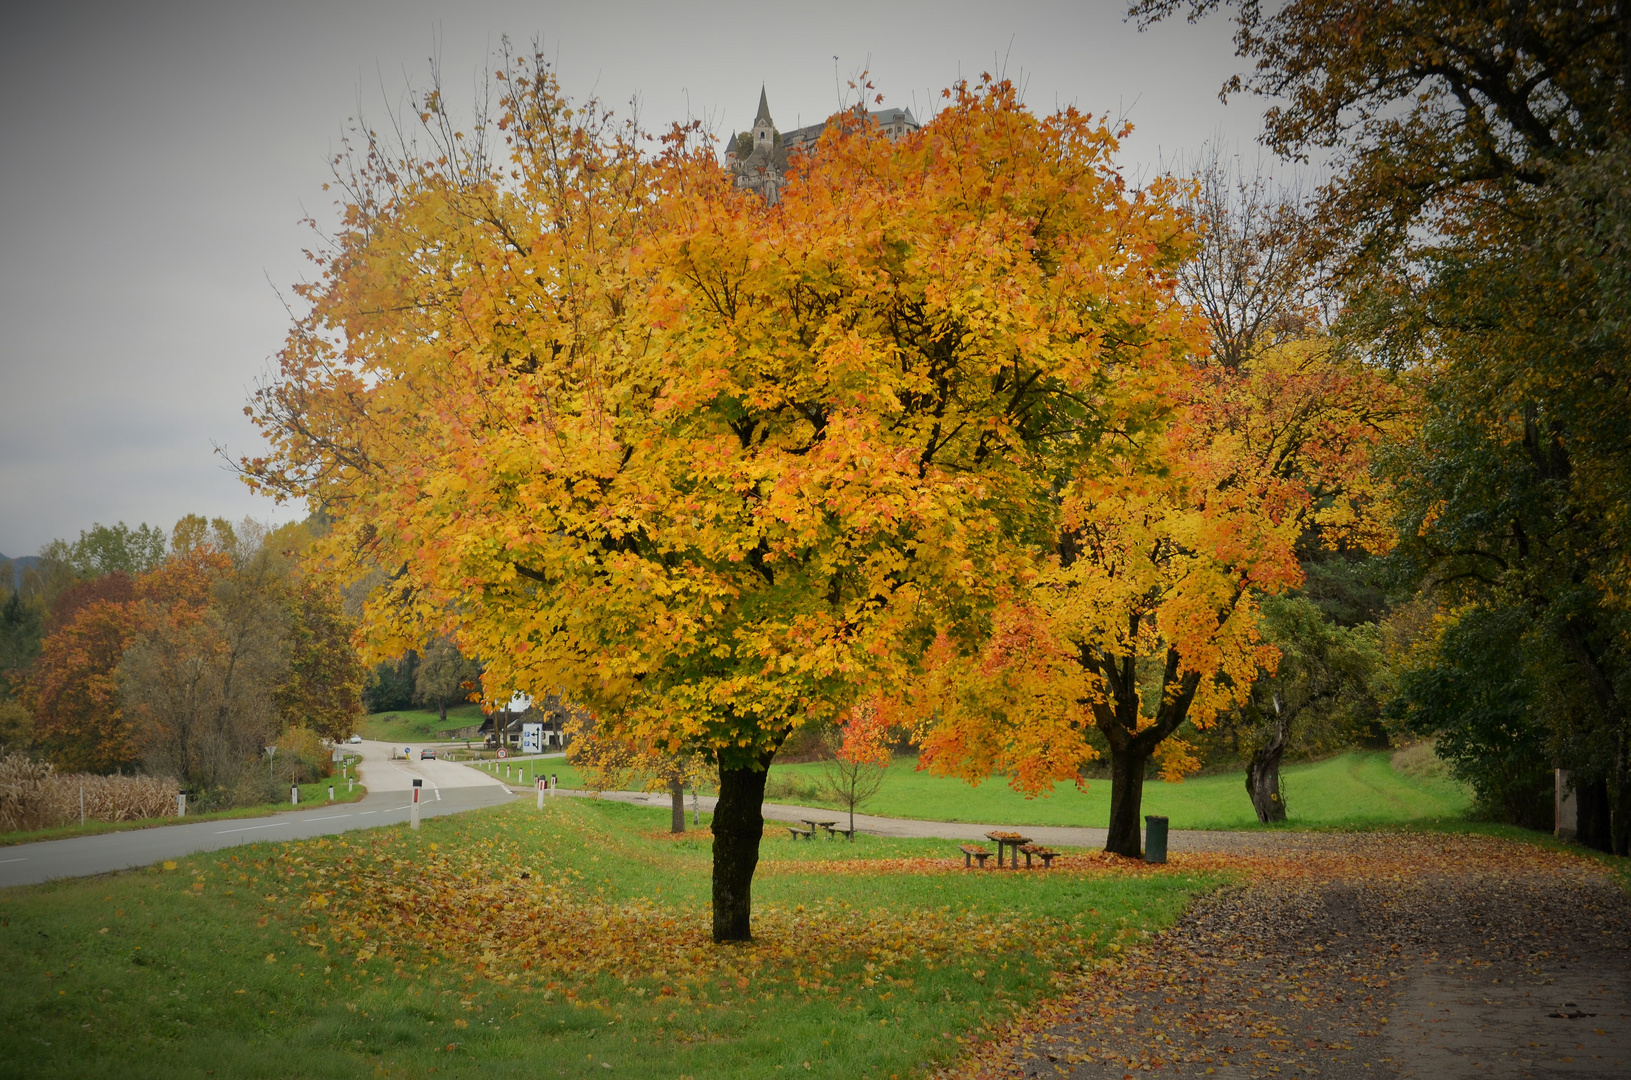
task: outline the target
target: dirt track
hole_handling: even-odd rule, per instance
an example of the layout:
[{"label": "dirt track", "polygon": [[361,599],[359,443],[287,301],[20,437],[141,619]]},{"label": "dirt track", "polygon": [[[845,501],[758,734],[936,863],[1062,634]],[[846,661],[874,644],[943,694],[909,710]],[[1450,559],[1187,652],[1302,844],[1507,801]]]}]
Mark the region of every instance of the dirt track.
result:
[{"label": "dirt track", "polygon": [[1291,852],[1239,856],[1250,882],[1210,897],[1120,966],[1085,976],[1068,996],[1015,1028],[1005,1043],[985,1047],[963,1076],[1114,1078],[1155,1075],[1241,1077],[1629,1077],[1631,1061],[1631,900],[1595,863],[1488,838],[1371,834],[1303,836]]}]

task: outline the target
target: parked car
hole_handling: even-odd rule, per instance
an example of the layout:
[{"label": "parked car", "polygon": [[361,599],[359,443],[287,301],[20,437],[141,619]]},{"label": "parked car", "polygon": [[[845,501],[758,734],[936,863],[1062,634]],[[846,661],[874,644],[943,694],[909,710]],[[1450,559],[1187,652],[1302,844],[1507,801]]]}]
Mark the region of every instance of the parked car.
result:
[{"label": "parked car", "polygon": [[421,750],[420,755],[421,760],[437,758],[437,752],[433,749],[426,748]]},{"label": "parked car", "polygon": [[359,744],[363,742],[362,737],[358,734],[355,733],[346,741],[350,744]]}]

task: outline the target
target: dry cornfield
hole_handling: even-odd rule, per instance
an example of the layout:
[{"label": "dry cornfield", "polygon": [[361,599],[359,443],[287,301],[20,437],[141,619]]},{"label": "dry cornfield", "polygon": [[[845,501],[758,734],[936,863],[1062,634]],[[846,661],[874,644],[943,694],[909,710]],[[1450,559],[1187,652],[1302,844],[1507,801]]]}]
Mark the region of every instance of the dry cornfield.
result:
[{"label": "dry cornfield", "polygon": [[106,776],[91,774],[58,774],[52,765],[33,761],[23,754],[0,755],[0,831],[32,830],[72,823],[80,819],[82,798],[84,819],[115,822],[174,814],[179,786],[175,780],[141,776]]}]

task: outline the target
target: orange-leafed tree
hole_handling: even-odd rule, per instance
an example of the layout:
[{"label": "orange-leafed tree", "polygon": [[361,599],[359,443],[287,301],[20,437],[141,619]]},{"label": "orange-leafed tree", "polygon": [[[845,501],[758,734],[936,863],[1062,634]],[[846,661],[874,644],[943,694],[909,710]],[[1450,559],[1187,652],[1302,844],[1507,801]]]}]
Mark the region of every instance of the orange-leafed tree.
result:
[{"label": "orange-leafed tree", "polygon": [[118,572],[82,584],[64,594],[30,675],[20,688],[23,701],[35,719],[35,739],[58,767],[67,771],[112,772],[135,765],[139,754],[132,724],[122,708],[116,672],[127,647],[162,623],[181,625],[197,622],[209,600],[212,581],[227,567],[225,557],[205,552],[170,559],[133,581]]},{"label": "orange-leafed tree", "polygon": [[1226,449],[1199,437],[1192,410],[1161,439],[1168,467],[1162,474],[1132,466],[1078,472],[1060,500],[1060,534],[1054,553],[997,622],[998,631],[975,655],[965,657],[944,645],[945,656],[922,696],[919,738],[926,768],[973,781],[1004,772],[1018,790],[1037,793],[1062,780],[1080,780],[1082,766],[1098,756],[1088,732],[1095,728],[1110,750],[1111,804],[1106,851],[1136,857],[1141,851],[1140,816],[1143,778],[1151,757],[1159,757],[1165,774],[1176,779],[1196,764],[1173,737],[1185,721],[1201,726],[1244,699],[1259,668],[1273,667],[1274,650],[1260,641],[1255,617],[1257,594],[1301,581],[1295,556],[1297,488],[1243,476]]},{"label": "orange-leafed tree", "polygon": [[1096,729],[1110,751],[1111,805],[1107,851],[1138,855],[1142,781],[1152,756],[1167,780],[1180,779],[1199,764],[1176,733],[1185,722],[1201,728],[1246,702],[1254,681],[1275,669],[1278,652],[1260,638],[1258,598],[1300,584],[1299,543],[1387,550],[1387,492],[1374,476],[1372,454],[1409,417],[1408,395],[1386,378],[1318,338],[1273,343],[1233,366],[1197,362],[1172,388],[1178,406],[1171,428],[1154,437],[1151,453],[1167,467],[1154,471],[1134,465],[1080,471],[1059,500],[1060,537],[1052,556],[994,621],[992,634],[977,649],[959,652],[947,637],[937,641],[928,674],[903,712],[880,712],[874,724],[852,724],[852,744],[874,744],[888,724],[916,723],[925,768],[975,781],[1002,774],[1021,792],[1043,792],[1099,756],[1089,734]]},{"label": "orange-leafed tree", "polygon": [[255,412],[274,452],[245,466],[255,484],[320,502],[335,524],[323,544],[336,566],[373,583],[363,630],[376,654],[391,654],[445,632],[484,663],[484,694],[560,692],[594,711],[600,735],[656,752],[703,754],[717,771],[720,796],[714,819],[714,939],[748,940],[766,768],[795,728],[836,717],[866,693],[906,684],[939,627],[965,635],[1050,541],[1053,487],[1077,468],[1136,461],[1125,449],[1163,421],[1173,367],[1196,343],[1189,318],[1172,304],[1172,268],[1190,240],[1167,186],[1129,191],[1113,166],[1116,132],[1071,110],[1037,118],[1005,82],[955,87],[933,125],[893,144],[846,112],[795,170],[775,207],[735,188],[711,152],[677,131],[655,161],[638,156],[631,133],[565,101],[541,60],[507,61],[503,150],[448,128],[434,93],[422,111],[436,154],[374,148],[347,173],[347,222]]}]

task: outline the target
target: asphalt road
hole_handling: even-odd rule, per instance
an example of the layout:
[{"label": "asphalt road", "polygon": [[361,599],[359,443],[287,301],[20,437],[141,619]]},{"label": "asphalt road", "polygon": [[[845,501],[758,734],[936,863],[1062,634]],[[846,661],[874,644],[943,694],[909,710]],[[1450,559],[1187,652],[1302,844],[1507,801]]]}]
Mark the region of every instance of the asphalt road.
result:
[{"label": "asphalt road", "polygon": [[196,853],[250,843],[311,838],[384,825],[407,823],[410,817],[412,780],[422,779],[420,817],[432,817],[500,804],[513,798],[506,785],[482,772],[444,761],[392,760],[389,753],[403,749],[374,741],[348,748],[363,753],[357,774],[369,793],[356,803],[325,805],[258,818],[218,820],[0,847],[0,887],[34,884],[57,878],[75,877],[117,871]]}]

